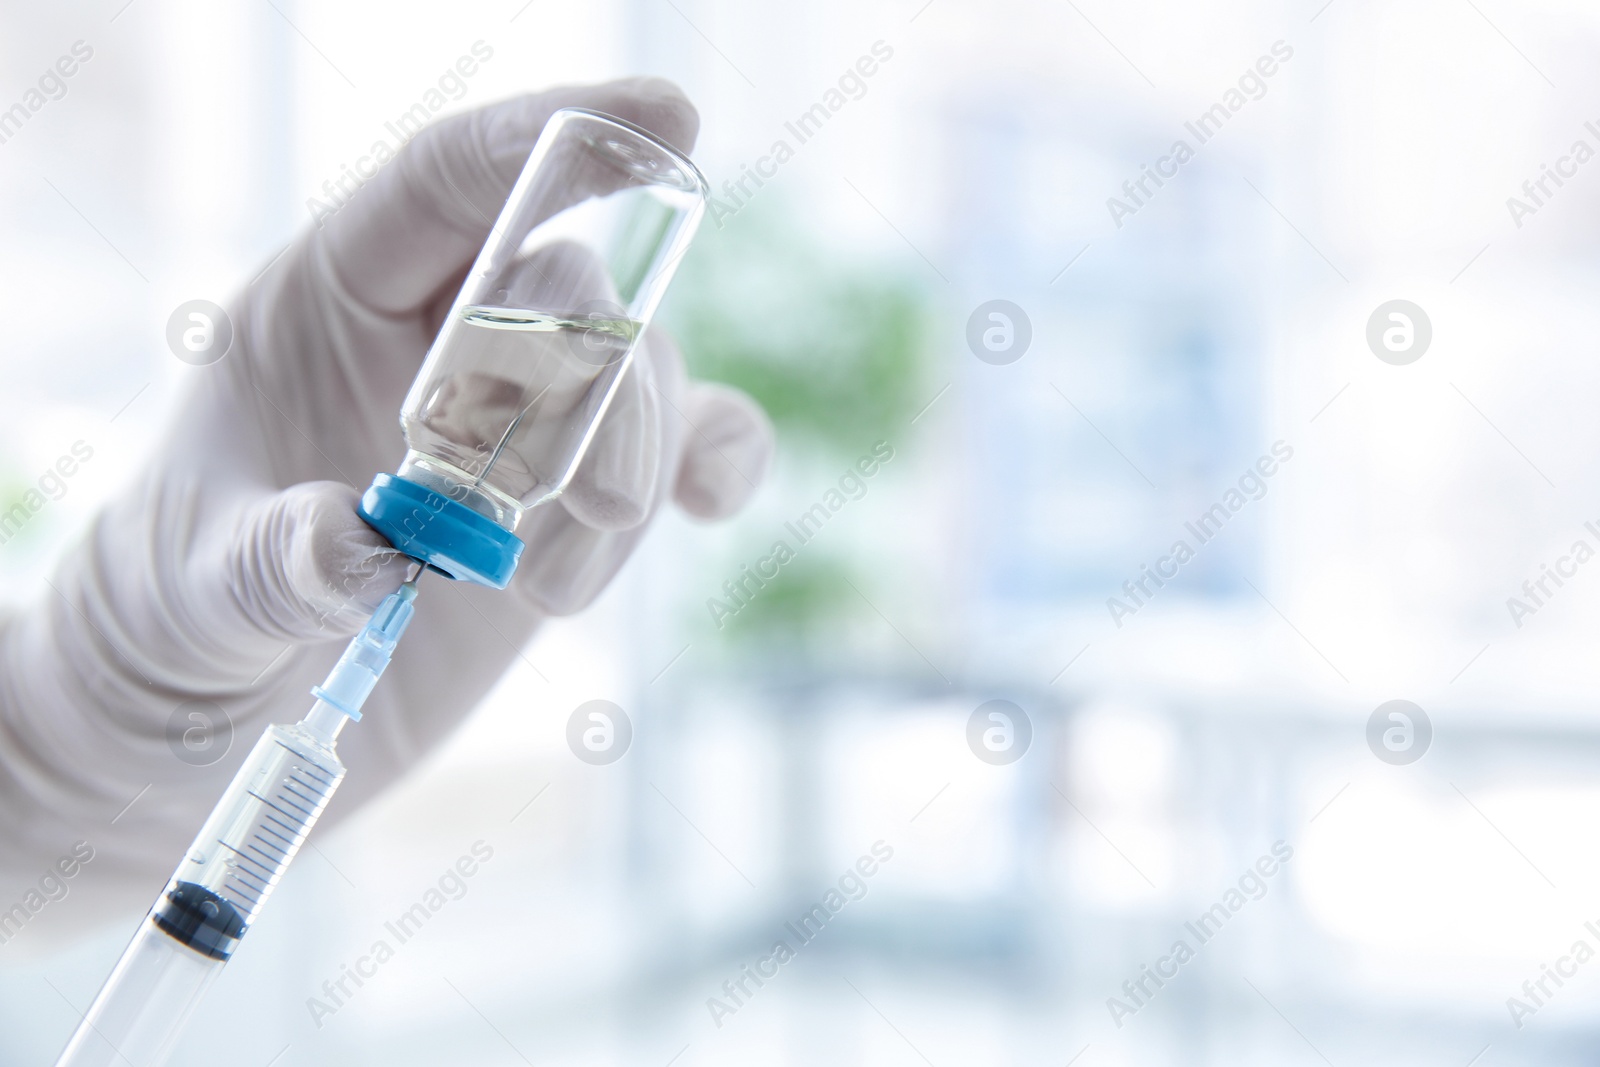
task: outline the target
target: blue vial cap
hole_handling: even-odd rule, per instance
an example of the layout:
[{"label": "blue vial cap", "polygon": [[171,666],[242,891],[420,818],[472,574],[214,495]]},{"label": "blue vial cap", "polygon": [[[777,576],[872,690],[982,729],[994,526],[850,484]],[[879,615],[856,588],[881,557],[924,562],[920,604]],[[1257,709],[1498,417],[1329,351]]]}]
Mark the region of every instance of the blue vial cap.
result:
[{"label": "blue vial cap", "polygon": [[398,551],[452,578],[503,590],[513,576],[524,546],[515,535],[465,505],[417,483],[391,474],[378,474],[362,498],[358,513],[367,523],[383,534]]}]

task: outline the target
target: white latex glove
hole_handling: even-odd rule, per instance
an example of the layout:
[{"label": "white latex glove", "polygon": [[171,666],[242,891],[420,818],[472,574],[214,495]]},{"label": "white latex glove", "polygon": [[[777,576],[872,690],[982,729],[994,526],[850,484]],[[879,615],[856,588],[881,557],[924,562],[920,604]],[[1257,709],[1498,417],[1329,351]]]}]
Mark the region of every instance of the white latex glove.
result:
[{"label": "white latex glove", "polygon": [[[557,108],[580,105],[630,120],[688,152],[698,128],[697,112],[670,82],[642,79],[526,96],[445,120],[424,131],[322,228],[307,233],[230,307],[236,338],[225,359],[194,372],[196,384],[144,474],[102,514],[51,580],[56,591],[17,617],[0,620],[0,910],[83,839],[96,853],[74,884],[76,898],[146,906],[267,722],[297,720],[345,641],[412,567],[355,515],[360,490],[404,455],[396,413],[427,349],[547,118]],[[770,425],[753,400],[730,388],[688,384],[675,346],[651,331],[566,497],[528,515],[518,532],[528,544],[512,587],[497,591],[426,576],[415,622],[357,726],[344,732],[338,747],[351,772],[325,819],[336,819],[392,782],[451,731],[506,669],[545,615],[576,611],[591,601],[625,562],[651,513],[670,495],[693,516],[718,519],[740,508],[764,473],[773,446]],[[175,756],[168,734],[179,706],[198,699],[219,705],[233,724],[232,750],[210,766],[194,766]]]}]

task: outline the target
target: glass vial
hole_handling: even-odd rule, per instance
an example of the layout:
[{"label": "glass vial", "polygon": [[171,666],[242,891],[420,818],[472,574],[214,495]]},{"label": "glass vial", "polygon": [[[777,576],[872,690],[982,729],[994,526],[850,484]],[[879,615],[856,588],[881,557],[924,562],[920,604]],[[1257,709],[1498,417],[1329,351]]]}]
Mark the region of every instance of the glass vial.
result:
[{"label": "glass vial", "polygon": [[474,521],[439,505],[432,494],[449,499],[511,535],[526,510],[557,497],[570,481],[702,216],[708,187],[689,159],[650,133],[625,121],[585,109],[564,109],[549,120],[453,305],[404,403],[400,417],[408,451],[395,476],[379,476],[415,510],[395,546],[450,573],[454,555],[469,557],[462,569],[471,570],[475,549],[438,548],[439,559],[423,557],[435,541],[449,541]]}]

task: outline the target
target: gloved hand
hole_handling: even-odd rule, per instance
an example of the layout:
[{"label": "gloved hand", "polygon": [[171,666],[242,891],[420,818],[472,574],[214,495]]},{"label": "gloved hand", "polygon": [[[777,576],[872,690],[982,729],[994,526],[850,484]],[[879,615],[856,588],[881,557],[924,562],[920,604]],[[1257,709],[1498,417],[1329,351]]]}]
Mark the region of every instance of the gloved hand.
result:
[{"label": "gloved hand", "polygon": [[[354,513],[360,490],[404,455],[396,412],[468,269],[550,113],[580,105],[628,119],[688,152],[699,126],[695,110],[670,82],[641,79],[526,96],[448,119],[425,130],[321,228],[310,231],[229,307],[236,337],[225,359],[194,372],[195,386],[143,475],[100,515],[51,580],[55,591],[29,611],[0,622],[0,877],[0,886],[33,881],[80,838],[96,850],[82,881],[122,895],[115,903],[147,904],[267,721],[295,721],[348,638],[413,567]],[[345,731],[338,748],[351,773],[325,818],[335,819],[392,782],[450,732],[511,663],[544,616],[577,611],[593,599],[626,560],[654,510],[669,496],[697,518],[721,518],[740,508],[762,477],[773,446],[770,424],[752,400],[731,388],[689,385],[672,342],[650,332],[569,491],[557,505],[534,510],[518,532],[528,544],[512,587],[502,592],[425,577],[416,621],[357,727]],[[179,706],[198,699],[219,706],[233,725],[232,748],[221,761],[197,767],[175,755],[169,733],[193,726]]]}]

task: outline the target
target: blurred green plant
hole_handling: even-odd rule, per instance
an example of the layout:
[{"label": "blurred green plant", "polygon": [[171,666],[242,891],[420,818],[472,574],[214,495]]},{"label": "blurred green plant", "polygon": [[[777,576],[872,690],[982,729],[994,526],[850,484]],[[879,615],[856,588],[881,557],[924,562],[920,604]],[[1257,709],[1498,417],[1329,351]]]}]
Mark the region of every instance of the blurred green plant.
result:
[{"label": "blurred green plant", "polygon": [[774,420],[784,448],[820,449],[830,455],[854,454],[878,438],[900,435],[923,397],[927,308],[923,290],[880,264],[851,259],[839,251],[820,248],[791,222],[800,213],[757,201],[720,229],[704,229],[674,284],[668,317],[693,375],[738,386],[759,400]]},{"label": "blurred green plant", "polygon": [[[799,472],[852,461],[880,439],[902,444],[912,417],[928,399],[930,312],[925,290],[894,265],[851,256],[850,251],[824,247],[793,222],[804,215],[775,198],[750,205],[722,229],[706,228],[680,270],[664,317],[680,343],[691,375],[738,386],[757,398],[773,419],[786,466]],[[850,583],[866,586],[870,564],[848,541],[822,542],[803,550],[804,558],[783,569],[723,631],[731,641],[769,646],[781,642],[788,653],[810,657],[837,640],[838,620],[861,609]],[[744,562],[730,555],[704,578],[705,588],[714,590]],[[792,486],[799,507],[809,506],[824,486]],[[693,606],[703,620],[704,604]]]},{"label": "blurred green plant", "polygon": [[[22,504],[26,513],[24,499],[27,493],[37,489],[32,482],[24,478],[14,464],[0,460],[0,517],[4,516],[14,508]],[[24,522],[18,530],[0,525],[0,538],[4,539],[0,552],[8,549],[13,553],[27,549],[38,537],[38,523]]]},{"label": "blurred green plant", "polygon": [[729,638],[762,641],[780,639],[791,654],[801,647],[824,643],[827,636],[839,633],[834,621],[861,605],[848,584],[853,581],[859,586],[863,580],[861,561],[839,553],[802,558],[783,570],[726,625]]}]

